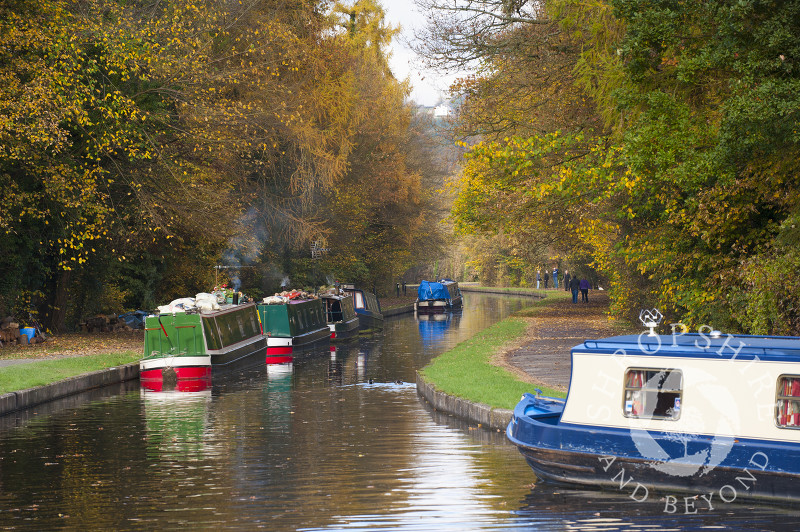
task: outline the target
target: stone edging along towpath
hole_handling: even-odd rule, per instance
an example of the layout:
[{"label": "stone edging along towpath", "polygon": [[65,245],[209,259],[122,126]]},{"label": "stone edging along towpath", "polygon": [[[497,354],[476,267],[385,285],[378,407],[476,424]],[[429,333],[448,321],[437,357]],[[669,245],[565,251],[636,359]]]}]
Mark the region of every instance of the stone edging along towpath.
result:
[{"label": "stone edging along towpath", "polygon": [[481,288],[459,285],[461,292],[482,293],[515,296],[522,296],[540,299],[545,299],[547,296],[540,293],[531,292],[530,290],[509,290],[486,288]]},{"label": "stone edging along towpath", "polygon": [[[608,321],[606,314],[609,302],[607,294],[602,291],[593,291],[589,304],[573,304],[567,298],[555,298],[547,306],[545,312],[538,312],[533,316],[525,318],[529,325],[527,336],[521,339],[521,345],[503,354],[502,359],[495,363],[518,375],[521,380],[531,383],[531,391],[538,385],[566,391],[569,383],[571,364],[571,348],[589,338],[599,338],[629,332],[624,328],[617,328]],[[513,410],[493,408],[484,404],[475,403],[437,391],[434,385],[426,382],[417,374],[417,392],[437,410],[493,430],[504,430],[513,415]]]},{"label": "stone edging along towpath", "polygon": [[139,378],[139,361],[136,362],[73,377],[50,384],[0,395],[0,416],[16,411],[21,410],[96,388],[119,383]]},{"label": "stone edging along towpath", "polygon": [[484,404],[472,402],[458,397],[449,395],[435,389],[433,385],[425,382],[417,371],[416,380],[417,392],[435,409],[492,430],[503,431],[511,420],[514,411],[508,409],[494,408]]}]

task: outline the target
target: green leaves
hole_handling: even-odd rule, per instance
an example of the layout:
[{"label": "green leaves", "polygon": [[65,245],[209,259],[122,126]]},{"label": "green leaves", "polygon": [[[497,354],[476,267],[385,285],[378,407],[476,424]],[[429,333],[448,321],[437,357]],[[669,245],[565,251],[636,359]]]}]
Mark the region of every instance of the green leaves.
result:
[{"label": "green leaves", "polygon": [[[674,318],[693,324],[711,321],[716,325],[745,331],[799,333],[794,312],[794,296],[781,291],[779,277],[791,286],[800,275],[791,271],[794,259],[785,254],[786,243],[795,237],[790,222],[798,211],[798,132],[800,128],[800,79],[797,68],[800,27],[800,2],[698,2],[616,0],[594,3],[578,13],[579,2],[564,1],[549,5],[552,14],[580,45],[574,64],[575,83],[593,103],[609,128],[605,131],[574,128],[562,118],[543,133],[520,130],[519,135],[476,145],[468,156],[453,214],[457,228],[466,233],[503,232],[550,246],[549,254],[566,251],[550,236],[553,225],[569,228],[592,252],[595,262],[612,282],[615,311],[633,316],[641,305],[656,305]],[[752,271],[767,264],[772,282],[755,282]],[[520,55],[513,60],[520,70],[539,68]],[[548,48],[540,44],[536,51],[544,55]],[[481,98],[480,91],[471,91],[472,98]],[[763,321],[753,317],[763,311]]]}]

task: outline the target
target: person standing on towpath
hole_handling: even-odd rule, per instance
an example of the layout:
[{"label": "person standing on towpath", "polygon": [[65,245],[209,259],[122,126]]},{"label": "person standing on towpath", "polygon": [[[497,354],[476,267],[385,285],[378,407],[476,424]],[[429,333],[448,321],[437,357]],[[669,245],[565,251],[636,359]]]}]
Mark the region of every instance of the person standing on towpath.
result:
[{"label": "person standing on towpath", "polygon": [[580,287],[580,282],[577,276],[575,276],[571,279],[569,287],[572,293],[572,303],[575,304],[577,303],[579,289]]},{"label": "person standing on towpath", "polygon": [[588,293],[590,285],[588,281],[584,278],[583,280],[582,278],[579,285],[580,289],[583,303],[588,303]]}]

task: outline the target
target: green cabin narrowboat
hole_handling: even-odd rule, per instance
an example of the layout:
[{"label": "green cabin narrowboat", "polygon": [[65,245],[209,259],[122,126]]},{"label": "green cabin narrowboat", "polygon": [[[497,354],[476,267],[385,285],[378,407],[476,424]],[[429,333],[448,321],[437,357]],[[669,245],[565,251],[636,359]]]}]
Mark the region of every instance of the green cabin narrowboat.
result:
[{"label": "green cabin narrowboat", "polygon": [[379,300],[375,294],[358,288],[351,284],[342,284],[341,289],[346,293],[352,295],[356,312],[359,318],[360,326],[363,329],[371,329],[382,328],[384,319],[382,313]]},{"label": "green cabin narrowboat", "polygon": [[[267,341],[266,363],[283,363],[292,361],[295,349],[307,347],[320,341],[330,339],[330,330],[327,323],[324,302],[320,299],[293,299],[274,304],[261,304],[257,306],[259,315]],[[276,298],[266,298],[274,301]]]},{"label": "green cabin narrowboat", "polygon": [[344,296],[340,295],[323,295],[321,300],[325,303],[326,318],[330,332],[330,337],[332,340],[341,339],[352,336],[358,331],[359,325],[359,318],[355,311],[354,298],[349,295]]},{"label": "green cabin narrowboat", "polygon": [[261,331],[255,304],[250,303],[242,305],[225,305],[218,310],[209,311],[193,309],[186,311],[156,314],[145,317],[144,355],[140,363],[140,382],[149,389],[161,390],[165,381],[176,381],[178,389],[184,387],[188,390],[195,386],[197,380],[209,379],[213,372],[231,369],[258,360],[266,352],[267,342]]}]

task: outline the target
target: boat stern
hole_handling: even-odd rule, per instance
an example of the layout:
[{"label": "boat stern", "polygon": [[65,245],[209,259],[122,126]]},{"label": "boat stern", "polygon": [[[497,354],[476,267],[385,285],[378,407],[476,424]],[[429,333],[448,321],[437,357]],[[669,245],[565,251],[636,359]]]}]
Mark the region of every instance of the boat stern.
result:
[{"label": "boat stern", "polygon": [[195,383],[199,385],[210,382],[212,373],[211,360],[210,354],[203,356],[185,356],[163,357],[140,360],[140,382],[143,387],[155,391],[159,391],[170,388],[185,389],[191,389]]},{"label": "boat stern", "polygon": [[510,441],[519,447],[539,443],[546,444],[544,430],[546,428],[551,428],[559,422],[565,403],[563,399],[547,397],[525,393],[514,409],[514,413],[506,431],[507,436]]}]

